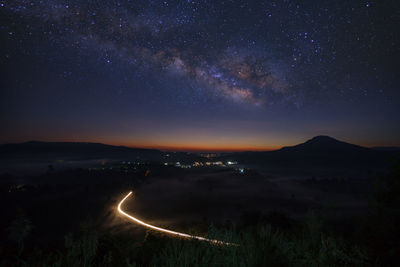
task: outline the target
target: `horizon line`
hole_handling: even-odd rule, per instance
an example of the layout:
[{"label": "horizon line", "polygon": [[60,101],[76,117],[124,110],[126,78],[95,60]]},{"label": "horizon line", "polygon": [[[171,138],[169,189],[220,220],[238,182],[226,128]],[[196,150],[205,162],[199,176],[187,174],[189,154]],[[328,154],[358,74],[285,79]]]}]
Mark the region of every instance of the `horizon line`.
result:
[{"label": "horizon line", "polygon": [[[256,152],[271,151],[278,150],[284,147],[296,145],[302,143],[300,140],[299,143],[291,144],[287,144],[279,146],[235,146],[237,147],[223,145],[211,147],[212,146],[204,146],[172,145],[143,145],[132,143],[127,143],[105,142],[89,140],[70,140],[66,139],[61,141],[57,140],[32,140],[16,142],[4,142],[0,143],[1,145],[10,144],[18,144],[31,142],[64,143],[95,143],[113,146],[119,146],[131,148],[144,149],[152,149],[159,150],[165,152],[182,152],[205,153],[222,153],[245,152],[247,151],[252,152]],[[394,145],[363,145],[355,144],[357,145],[369,148],[380,147],[399,147]]]}]

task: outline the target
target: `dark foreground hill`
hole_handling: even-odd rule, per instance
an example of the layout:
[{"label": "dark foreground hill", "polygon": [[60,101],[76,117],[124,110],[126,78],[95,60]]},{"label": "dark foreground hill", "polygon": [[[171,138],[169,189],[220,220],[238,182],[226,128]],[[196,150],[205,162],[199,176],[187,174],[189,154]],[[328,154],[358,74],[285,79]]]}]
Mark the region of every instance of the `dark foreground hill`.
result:
[{"label": "dark foreground hill", "polygon": [[121,146],[115,146],[98,143],[86,143],[64,142],[42,142],[32,141],[28,142],[15,144],[5,144],[0,146],[0,158],[5,159],[48,158],[79,159],[98,159],[102,158],[121,159],[132,159],[155,160],[161,160],[161,151],[157,150],[149,149],[132,148]]}]

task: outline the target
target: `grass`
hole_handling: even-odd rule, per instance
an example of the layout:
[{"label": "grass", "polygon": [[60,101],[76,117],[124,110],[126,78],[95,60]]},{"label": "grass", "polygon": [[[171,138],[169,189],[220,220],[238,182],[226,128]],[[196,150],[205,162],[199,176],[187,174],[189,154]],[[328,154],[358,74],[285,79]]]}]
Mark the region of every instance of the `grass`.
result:
[{"label": "grass", "polygon": [[381,266],[398,266],[400,250],[400,163],[393,168],[392,172],[380,178],[375,198],[376,206],[370,216],[362,217],[354,227],[357,231],[343,238],[343,233],[329,233],[324,229],[323,220],[312,211],[304,221],[294,221],[278,214],[271,216],[266,220],[261,220],[259,215],[246,216],[246,222],[240,230],[233,226],[217,227],[211,224],[205,234],[202,227],[192,226],[192,234],[204,235],[210,238],[239,244],[239,246],[231,246],[215,245],[194,240],[185,240],[149,231],[144,240],[136,240],[130,235],[113,235],[100,231],[93,223],[87,222],[82,223],[79,231],[64,237],[64,245],[60,247],[28,247],[25,242],[34,226],[21,211],[7,230],[13,245],[0,246],[0,266],[152,266],[156,267],[161,266],[227,266],[231,267],[242,266]]},{"label": "grass", "polygon": [[210,225],[207,237],[236,243],[240,246],[231,246],[217,245],[194,240],[177,239],[150,231],[144,240],[133,240],[127,236],[118,236],[100,233],[93,224],[86,222],[81,224],[79,232],[65,236],[64,248],[58,249],[25,251],[20,253],[18,261],[8,255],[2,255],[1,265],[8,266],[144,266],[227,266],[231,267],[240,266],[365,266],[368,262],[366,251],[357,246],[350,245],[340,238],[329,236],[322,232],[321,220],[311,212],[307,220],[295,231],[281,231],[268,224],[260,224],[236,231],[234,226],[220,228]]},{"label": "grass", "polygon": [[333,237],[327,237],[320,231],[319,227],[314,224],[310,227],[305,227],[301,233],[293,234],[286,234],[278,230],[274,230],[270,225],[259,225],[236,233],[230,230],[220,230],[214,229],[208,233],[210,237],[223,239],[229,241],[233,241],[240,244],[240,246],[217,246],[209,244],[192,241],[176,240],[169,240],[161,251],[155,258],[154,266],[362,266],[366,265],[368,261],[366,253],[360,247],[346,245],[344,241]]}]

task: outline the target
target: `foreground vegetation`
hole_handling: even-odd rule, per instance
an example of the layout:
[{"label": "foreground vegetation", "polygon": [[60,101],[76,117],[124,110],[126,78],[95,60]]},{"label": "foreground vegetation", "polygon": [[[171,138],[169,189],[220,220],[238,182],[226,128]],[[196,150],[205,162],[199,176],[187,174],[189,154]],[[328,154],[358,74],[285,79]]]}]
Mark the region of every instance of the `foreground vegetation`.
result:
[{"label": "foreground vegetation", "polygon": [[330,227],[314,212],[310,212],[307,219],[295,221],[276,214],[272,216],[260,218],[244,224],[238,229],[230,224],[216,226],[210,225],[207,230],[187,230],[193,234],[234,243],[239,245],[226,246],[191,240],[183,240],[149,231],[143,239],[127,235],[109,234],[90,222],[81,223],[80,230],[65,236],[63,244],[45,246],[36,244],[25,245],[34,226],[22,211],[18,211],[16,217],[6,230],[9,239],[14,245],[0,246],[0,266],[7,266],[394,266],[398,265],[400,249],[400,165],[396,165],[389,174],[380,177],[377,184],[377,189],[370,215],[359,219],[351,228],[342,230]]},{"label": "foreground vegetation", "polygon": [[131,239],[121,236],[103,235],[96,231],[92,224],[83,223],[80,231],[76,236],[70,235],[65,236],[65,245],[63,249],[46,251],[37,248],[33,251],[25,254],[21,253],[21,238],[17,239],[18,251],[14,258],[4,257],[2,262],[4,266],[17,262],[21,266],[176,266],[363,266],[367,264],[368,260],[366,252],[359,247],[346,244],[344,240],[327,236],[321,231],[321,223],[318,217],[312,214],[298,233],[285,233],[275,229],[270,225],[261,224],[237,231],[232,227],[228,229],[217,229],[211,225],[208,232],[209,237],[239,244],[229,246],[217,245],[191,240],[181,240],[159,235],[155,233],[149,233],[143,242],[138,243]]}]

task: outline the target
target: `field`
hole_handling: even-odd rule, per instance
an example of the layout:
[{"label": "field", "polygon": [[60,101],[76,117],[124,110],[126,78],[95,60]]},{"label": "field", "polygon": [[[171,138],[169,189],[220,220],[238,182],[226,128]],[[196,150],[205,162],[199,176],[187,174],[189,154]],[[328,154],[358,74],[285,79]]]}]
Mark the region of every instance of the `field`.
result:
[{"label": "field", "polygon": [[[10,244],[10,225],[21,216],[28,219],[32,227],[24,242],[24,254],[31,255],[39,248],[47,251],[64,250],[67,235],[80,233],[83,224],[88,224],[101,236],[122,237],[134,247],[142,247],[148,242],[156,242],[159,246],[174,239],[151,231],[126,219],[117,212],[116,206],[126,193],[132,190],[134,194],[124,205],[124,210],[148,223],[169,229],[204,236],[210,235],[210,226],[220,229],[235,229],[232,233],[240,232],[258,225],[272,225],[274,230],[292,233],[296,229],[302,228],[309,219],[324,222],[319,229],[332,234],[338,238],[346,237],[347,242],[359,244],[358,231],[361,225],[372,212],[371,199],[373,195],[376,173],[354,171],[354,177],[349,176],[350,171],[338,172],[322,172],[306,170],[300,171],[301,175],[294,176],[295,170],[269,170],[265,168],[251,169],[250,166],[181,168],[155,163],[146,163],[103,161],[60,170],[56,170],[52,167],[44,174],[31,176],[4,174],[1,178],[1,200],[5,220],[1,220],[1,226],[4,231],[2,244]],[[16,247],[12,245],[2,246],[2,253],[15,254]],[[159,251],[153,247],[151,250],[156,256]]]}]

